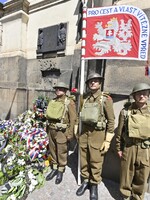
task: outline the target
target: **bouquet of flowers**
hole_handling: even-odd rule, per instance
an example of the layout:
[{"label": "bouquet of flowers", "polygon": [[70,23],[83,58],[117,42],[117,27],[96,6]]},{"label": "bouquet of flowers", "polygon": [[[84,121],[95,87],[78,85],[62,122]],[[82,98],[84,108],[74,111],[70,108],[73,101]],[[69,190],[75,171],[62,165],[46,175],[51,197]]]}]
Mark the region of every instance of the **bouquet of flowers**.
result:
[{"label": "bouquet of flowers", "polygon": [[[0,193],[0,200],[5,200],[25,199],[27,195],[35,189],[43,185],[45,179],[43,173],[46,169],[45,162],[48,157],[47,153],[48,139],[46,131],[46,117],[45,119],[44,114],[46,103],[46,102],[43,98],[40,102],[40,105],[44,105],[42,111],[37,109],[35,110],[29,110],[25,112],[20,115],[14,120],[6,120],[0,121],[0,186],[1,184]],[[42,104],[43,100],[45,104]]]}]

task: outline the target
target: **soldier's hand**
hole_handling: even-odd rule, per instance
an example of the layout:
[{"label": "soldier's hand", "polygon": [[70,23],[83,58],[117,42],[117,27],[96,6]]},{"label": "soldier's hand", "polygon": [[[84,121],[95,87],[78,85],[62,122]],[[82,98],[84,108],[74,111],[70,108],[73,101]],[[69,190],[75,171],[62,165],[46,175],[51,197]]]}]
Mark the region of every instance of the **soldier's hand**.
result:
[{"label": "soldier's hand", "polygon": [[105,154],[108,150],[110,146],[110,142],[106,141],[104,141],[102,145],[100,150],[102,154]]},{"label": "soldier's hand", "polygon": [[106,134],[106,138],[102,145],[102,146],[100,150],[103,154],[107,152],[110,146],[110,143],[114,135],[115,134],[111,133],[107,132]]}]

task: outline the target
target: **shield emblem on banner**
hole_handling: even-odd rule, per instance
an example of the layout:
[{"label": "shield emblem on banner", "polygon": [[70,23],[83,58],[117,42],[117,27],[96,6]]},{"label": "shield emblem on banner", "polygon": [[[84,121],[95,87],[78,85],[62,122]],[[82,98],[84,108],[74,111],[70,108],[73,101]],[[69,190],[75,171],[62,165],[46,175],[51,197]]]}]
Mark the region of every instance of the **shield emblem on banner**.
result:
[{"label": "shield emblem on banner", "polygon": [[106,29],[106,38],[110,39],[114,37],[114,29]]}]

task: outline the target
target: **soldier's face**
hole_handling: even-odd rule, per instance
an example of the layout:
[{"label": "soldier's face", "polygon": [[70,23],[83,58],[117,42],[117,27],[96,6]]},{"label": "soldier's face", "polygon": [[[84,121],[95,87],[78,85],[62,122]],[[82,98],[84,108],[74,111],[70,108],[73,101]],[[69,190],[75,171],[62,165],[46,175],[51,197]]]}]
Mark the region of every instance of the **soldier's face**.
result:
[{"label": "soldier's face", "polygon": [[88,82],[88,86],[90,90],[94,91],[100,89],[101,83],[99,79],[100,78],[92,78],[94,79],[90,79]]},{"label": "soldier's face", "polygon": [[66,89],[64,88],[55,88],[55,95],[56,93],[57,97],[60,97],[66,94]]},{"label": "soldier's face", "polygon": [[149,90],[144,90],[142,91],[137,92],[134,94],[134,98],[137,103],[146,103],[148,101],[149,95]]}]

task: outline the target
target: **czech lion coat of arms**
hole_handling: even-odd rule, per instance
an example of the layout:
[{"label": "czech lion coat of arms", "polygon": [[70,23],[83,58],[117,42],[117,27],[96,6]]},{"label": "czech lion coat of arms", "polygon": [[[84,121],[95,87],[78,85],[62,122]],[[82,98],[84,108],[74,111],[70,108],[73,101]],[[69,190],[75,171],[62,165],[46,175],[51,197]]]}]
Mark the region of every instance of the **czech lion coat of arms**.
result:
[{"label": "czech lion coat of arms", "polygon": [[119,55],[125,55],[132,49],[131,40],[130,40],[132,36],[133,36],[131,26],[132,28],[132,19],[129,19],[126,23],[123,19],[119,21],[118,20],[117,18],[111,18],[103,28],[103,22],[97,22],[95,26],[95,27],[97,31],[98,32],[93,35],[93,40],[95,43],[94,42],[93,47],[96,51],[95,54],[98,55],[102,55],[111,51],[113,51],[117,53]]}]

